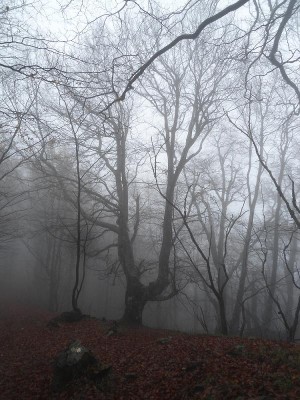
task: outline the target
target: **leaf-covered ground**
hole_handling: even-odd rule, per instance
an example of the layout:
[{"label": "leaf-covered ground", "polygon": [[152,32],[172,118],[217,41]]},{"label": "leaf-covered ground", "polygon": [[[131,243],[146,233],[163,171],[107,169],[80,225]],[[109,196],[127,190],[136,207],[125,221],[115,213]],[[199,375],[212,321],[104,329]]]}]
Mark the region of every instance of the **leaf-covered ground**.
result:
[{"label": "leaf-covered ground", "polygon": [[[94,319],[88,319],[51,328],[47,327],[47,323],[54,315],[24,307],[2,305],[0,312],[0,398],[4,400],[51,399],[115,399],[166,400],[195,399],[218,400],[233,399],[237,400],[300,399],[300,346],[270,341],[182,334],[175,332],[143,328],[137,329],[121,328],[117,334],[107,337],[108,324]],[[85,379],[74,382],[59,394],[51,392],[51,385],[53,373],[53,360],[74,339],[80,340],[103,364],[112,366],[112,374],[99,385]]]}]

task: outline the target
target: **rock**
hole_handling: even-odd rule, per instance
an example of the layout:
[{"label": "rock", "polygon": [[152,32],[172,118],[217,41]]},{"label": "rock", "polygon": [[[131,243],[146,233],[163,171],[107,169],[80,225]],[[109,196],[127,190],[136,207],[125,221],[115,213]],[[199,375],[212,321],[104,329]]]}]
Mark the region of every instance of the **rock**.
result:
[{"label": "rock", "polygon": [[57,328],[61,326],[61,324],[55,319],[50,320],[47,324],[47,327],[52,328]]},{"label": "rock", "polygon": [[102,366],[98,360],[93,356],[91,352],[78,341],[75,341],[70,344],[66,350],[59,354],[54,363],[54,374],[52,384],[52,389],[55,391],[59,391],[65,388],[65,386],[78,379],[84,377],[88,379],[99,381],[110,372],[111,368],[110,366]]},{"label": "rock", "polygon": [[110,328],[106,331],[106,334],[109,338],[109,336],[116,335],[118,332],[118,325],[116,321],[113,321],[113,322]]},{"label": "rock", "polygon": [[136,379],[137,378],[137,374],[135,373],[126,373],[125,375],[125,379],[129,381],[132,381]]},{"label": "rock", "polygon": [[157,339],[157,343],[162,344],[166,344],[170,342],[171,342],[172,338],[173,337],[165,337],[167,338],[163,338]]},{"label": "rock", "polygon": [[194,394],[199,393],[205,390],[205,386],[204,385],[199,383],[200,384],[196,384],[193,388],[192,391]]},{"label": "rock", "polygon": [[58,316],[52,319],[47,323],[47,327],[53,328],[57,328],[61,326],[61,323],[67,322],[68,323],[78,322],[79,321],[86,318],[86,316],[80,312],[72,311],[68,311],[62,313]]},{"label": "rock", "polygon": [[235,357],[238,356],[243,355],[245,352],[245,346],[243,345],[237,345],[233,347],[233,348],[229,350],[227,354]]},{"label": "rock", "polygon": [[60,322],[77,322],[83,319],[83,315],[81,312],[71,311],[67,311],[67,312],[60,313],[62,314],[58,317]]},{"label": "rock", "polygon": [[189,363],[182,369],[186,372],[190,372],[195,370],[198,369],[198,368],[203,366],[203,365],[202,361],[193,361]]},{"label": "rock", "polygon": [[272,400],[271,397],[269,397],[262,395],[263,396],[253,397],[252,397],[247,400]]}]

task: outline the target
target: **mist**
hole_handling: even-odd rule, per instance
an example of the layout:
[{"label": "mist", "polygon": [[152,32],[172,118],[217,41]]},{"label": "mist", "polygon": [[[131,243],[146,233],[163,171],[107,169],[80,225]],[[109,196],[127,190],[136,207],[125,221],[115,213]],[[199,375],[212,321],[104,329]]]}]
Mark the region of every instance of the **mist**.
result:
[{"label": "mist", "polygon": [[[300,285],[298,268],[300,213],[298,204],[299,182],[299,76],[298,71],[299,19],[297,4],[268,5],[263,2],[239,1],[219,15],[222,8],[216,1],[206,6],[195,0],[190,6],[181,1],[176,11],[143,2],[117,2],[107,10],[103,1],[93,11],[93,1],[82,8],[73,0],[61,8],[55,1],[52,8],[39,0],[28,5],[16,0],[0,9],[1,32],[0,181],[0,295],[3,301],[23,303],[56,313],[67,311],[139,326],[198,333],[261,337],[293,341],[299,338]],[[40,19],[34,19],[34,6]]]}]

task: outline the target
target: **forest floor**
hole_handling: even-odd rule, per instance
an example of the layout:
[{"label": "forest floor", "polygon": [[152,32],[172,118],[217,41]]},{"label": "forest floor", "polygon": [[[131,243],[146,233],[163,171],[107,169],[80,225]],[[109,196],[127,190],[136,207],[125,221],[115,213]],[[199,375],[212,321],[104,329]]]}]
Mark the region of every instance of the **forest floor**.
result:
[{"label": "forest floor", "polygon": [[[200,335],[192,335],[176,332],[146,328],[132,329],[120,327],[116,334],[108,335],[110,323],[92,319],[88,319],[71,323],[63,323],[58,327],[48,327],[47,322],[56,315],[41,311],[14,305],[9,306],[2,304],[0,311],[0,400],[59,399],[85,400],[89,399],[168,400],[200,399],[213,400],[247,400],[300,399],[300,346],[281,342],[231,337],[223,337]],[[78,340],[86,347],[104,364],[112,366],[111,373],[100,383],[82,379],[71,382],[62,392],[54,393],[51,388],[54,360],[73,340]]]}]

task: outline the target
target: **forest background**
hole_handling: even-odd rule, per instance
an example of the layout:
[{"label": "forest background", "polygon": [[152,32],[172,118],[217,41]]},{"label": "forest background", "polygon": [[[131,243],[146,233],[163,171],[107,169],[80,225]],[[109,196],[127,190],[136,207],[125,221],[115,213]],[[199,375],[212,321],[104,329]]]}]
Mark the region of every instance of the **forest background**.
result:
[{"label": "forest background", "polygon": [[277,337],[294,340],[297,336],[300,307],[299,242],[300,212],[297,199],[299,188],[299,0],[271,1],[241,0],[234,3],[189,1],[173,4],[151,1],[53,2],[13,0],[0,8],[0,65],[1,87],[0,124],[0,277],[1,295],[40,305],[54,311],[69,309],[129,323],[199,332]]}]

